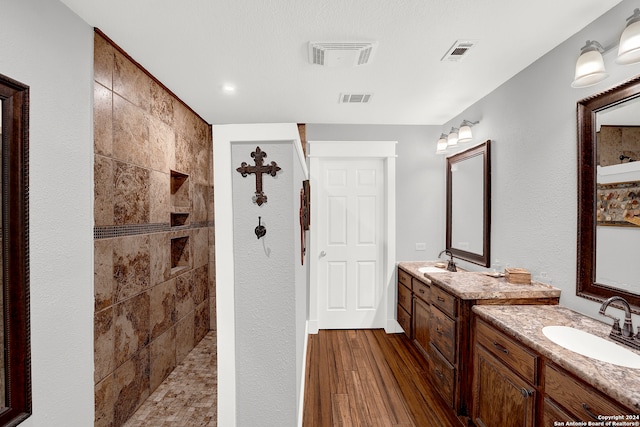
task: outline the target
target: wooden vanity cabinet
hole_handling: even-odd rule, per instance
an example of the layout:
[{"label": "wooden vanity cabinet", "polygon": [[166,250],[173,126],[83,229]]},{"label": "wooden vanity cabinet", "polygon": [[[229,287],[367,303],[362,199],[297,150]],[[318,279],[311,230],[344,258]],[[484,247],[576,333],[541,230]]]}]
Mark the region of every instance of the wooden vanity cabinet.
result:
[{"label": "wooden vanity cabinet", "polygon": [[539,355],[524,345],[476,317],[474,331],[473,380],[471,418],[475,425],[489,427],[516,426],[556,426],[560,422],[579,421],[583,422],[598,421],[598,415],[623,415],[634,414],[631,410],[616,402],[580,379]]},{"label": "wooden vanity cabinet", "polygon": [[[398,293],[397,320],[414,345],[424,356],[427,375],[442,398],[464,424],[471,417],[473,368],[473,358],[472,309],[474,305],[483,304],[558,304],[558,298],[540,298],[496,299],[492,297],[485,299],[466,299],[456,296],[428,278],[412,274],[399,265],[398,270]],[[536,371],[518,374],[531,384],[537,384],[537,370],[528,361],[525,365]],[[506,361],[504,363],[517,365],[522,362]]]},{"label": "wooden vanity cabinet", "polygon": [[476,425],[489,427],[516,426],[534,427],[535,423],[535,406],[537,395],[537,356],[503,334],[478,320],[475,332],[472,419]]},{"label": "wooden vanity cabinet", "polygon": [[475,363],[474,398],[472,420],[478,426],[494,427],[515,426],[534,427],[536,390],[490,353],[483,347],[477,346],[475,356]]},{"label": "wooden vanity cabinet", "polygon": [[559,411],[563,414],[569,416],[568,420],[581,421],[602,421],[598,416],[624,415],[633,414],[630,410],[618,404],[592,387],[552,363],[546,362],[545,366],[544,383],[545,401],[543,410],[550,423],[545,425],[553,425],[553,421],[564,421],[558,418],[551,419],[552,411]]},{"label": "wooden vanity cabinet", "polygon": [[557,404],[547,397],[545,397],[543,401],[542,426],[548,427],[553,427],[559,421],[578,421],[576,418],[566,412],[561,408]]},{"label": "wooden vanity cabinet", "polygon": [[430,281],[426,278],[422,281],[413,278],[409,273],[398,267],[398,294],[397,319],[407,336],[421,352],[426,359],[429,359],[428,348],[429,348],[430,334],[429,326],[430,320],[430,306],[429,302],[430,292]]},{"label": "wooden vanity cabinet", "polygon": [[429,359],[430,357],[428,353],[430,338],[430,315],[431,309],[429,303],[420,297],[414,296],[413,301],[413,343],[418,348],[425,358]]},{"label": "wooden vanity cabinet", "polygon": [[437,286],[431,285],[431,307],[430,328],[431,332],[430,353],[432,362],[430,366],[430,376],[440,394],[448,405],[458,413],[460,406],[460,366],[460,345],[458,317],[460,300]]},{"label": "wooden vanity cabinet", "polygon": [[397,320],[407,336],[411,339],[412,337],[412,307],[413,303],[412,280],[411,276],[405,271],[399,268],[398,269],[398,293],[397,316]]}]

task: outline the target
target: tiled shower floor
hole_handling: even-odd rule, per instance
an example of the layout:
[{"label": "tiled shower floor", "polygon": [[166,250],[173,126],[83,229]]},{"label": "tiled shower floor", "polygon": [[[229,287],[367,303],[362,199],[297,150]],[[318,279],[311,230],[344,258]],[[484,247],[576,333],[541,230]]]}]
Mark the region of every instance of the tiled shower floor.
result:
[{"label": "tiled shower floor", "polygon": [[217,379],[216,356],[216,331],[210,331],[185,358],[135,413],[125,425],[125,427],[180,427],[217,426]]}]

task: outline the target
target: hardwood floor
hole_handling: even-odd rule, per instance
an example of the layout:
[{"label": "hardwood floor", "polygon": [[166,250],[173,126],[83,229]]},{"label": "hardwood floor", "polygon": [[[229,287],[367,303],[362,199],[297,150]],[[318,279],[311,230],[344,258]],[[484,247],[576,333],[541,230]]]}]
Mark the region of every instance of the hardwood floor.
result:
[{"label": "hardwood floor", "polygon": [[322,330],[316,335],[310,335],[308,344],[303,427],[349,426],[360,427],[388,426],[445,427],[458,427],[462,425],[440,398],[426,376],[426,363],[404,334],[388,334],[381,330]]}]

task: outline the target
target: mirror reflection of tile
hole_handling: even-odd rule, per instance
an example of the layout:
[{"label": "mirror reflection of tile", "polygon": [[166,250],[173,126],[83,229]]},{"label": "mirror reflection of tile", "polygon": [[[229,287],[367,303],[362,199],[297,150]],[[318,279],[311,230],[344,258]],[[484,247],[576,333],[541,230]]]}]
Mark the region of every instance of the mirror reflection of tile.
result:
[{"label": "mirror reflection of tile", "polygon": [[597,184],[596,207],[597,225],[632,226],[640,226],[640,182],[635,181],[631,182],[626,182],[607,184]]}]

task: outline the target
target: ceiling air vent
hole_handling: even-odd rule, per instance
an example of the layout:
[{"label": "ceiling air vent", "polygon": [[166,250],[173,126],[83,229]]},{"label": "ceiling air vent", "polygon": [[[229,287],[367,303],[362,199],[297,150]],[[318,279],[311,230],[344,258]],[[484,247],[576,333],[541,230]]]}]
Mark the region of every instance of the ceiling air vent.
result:
[{"label": "ceiling air vent", "polygon": [[466,57],[471,49],[478,42],[475,40],[457,40],[453,45],[442,58],[441,61],[460,61]]},{"label": "ceiling air vent", "polygon": [[371,93],[365,94],[349,94],[344,93],[340,94],[339,103],[357,103],[362,104],[369,103],[373,94],[369,94]]},{"label": "ceiling air vent", "polygon": [[377,46],[378,42],[309,42],[309,62],[312,64],[334,67],[353,67],[367,64],[371,62]]}]

